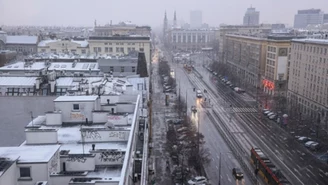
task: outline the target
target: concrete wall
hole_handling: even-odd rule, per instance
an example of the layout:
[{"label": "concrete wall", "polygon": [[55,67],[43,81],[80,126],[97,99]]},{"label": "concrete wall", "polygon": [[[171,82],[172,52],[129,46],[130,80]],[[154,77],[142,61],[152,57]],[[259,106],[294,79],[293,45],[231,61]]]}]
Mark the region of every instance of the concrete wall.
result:
[{"label": "concrete wall", "polygon": [[87,143],[99,142],[103,142],[122,141],[128,141],[130,130],[118,130],[100,129],[83,129],[82,133],[84,137],[84,141]]},{"label": "concrete wall", "polygon": [[12,164],[5,172],[5,173],[0,176],[0,184],[3,185],[15,185],[17,181],[17,172],[18,174],[17,169],[18,169],[16,165],[16,162]]},{"label": "concrete wall", "polygon": [[[74,123],[83,122],[88,118],[89,122],[93,120],[92,112],[95,108],[96,104],[95,102],[55,102],[55,109],[58,110],[62,111],[62,121],[65,122],[69,122]],[[79,104],[80,110],[73,110],[73,104]]]},{"label": "concrete wall", "polygon": [[41,130],[35,130],[27,129],[25,130],[26,140],[26,144],[32,144],[30,145],[37,144],[56,144],[58,141],[58,137],[57,130],[53,129],[54,130],[45,130],[39,129]]},{"label": "concrete wall", "polygon": [[[18,169],[18,185],[35,185],[36,182],[41,181],[47,181],[48,179],[48,172],[47,163],[34,163],[30,164],[19,164],[17,165]],[[31,169],[30,174],[31,172],[31,180],[20,180],[20,176],[19,167],[30,167]]]},{"label": "concrete wall", "polygon": [[70,156],[70,155],[67,157],[61,157],[60,160],[62,165],[65,161],[66,167],[66,171],[72,171],[70,172],[77,171],[94,171],[95,169],[95,160],[94,156],[86,156],[82,157],[78,157],[78,155]]}]

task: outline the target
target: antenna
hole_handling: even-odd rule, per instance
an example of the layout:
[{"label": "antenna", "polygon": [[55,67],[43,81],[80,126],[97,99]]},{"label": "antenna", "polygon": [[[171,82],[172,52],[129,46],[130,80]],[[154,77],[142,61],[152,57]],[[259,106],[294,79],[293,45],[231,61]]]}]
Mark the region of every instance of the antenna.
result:
[{"label": "antenna", "polygon": [[34,116],[33,118],[33,113],[34,112],[30,111],[31,120],[32,124],[32,126],[34,126],[33,122]]}]

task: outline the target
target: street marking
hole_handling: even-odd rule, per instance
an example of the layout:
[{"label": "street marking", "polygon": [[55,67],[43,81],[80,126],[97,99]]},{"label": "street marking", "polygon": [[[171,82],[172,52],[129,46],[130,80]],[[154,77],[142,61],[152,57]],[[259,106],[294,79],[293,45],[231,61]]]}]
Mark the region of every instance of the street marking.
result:
[{"label": "street marking", "polygon": [[216,168],[217,169],[219,169],[217,165]]},{"label": "street marking", "polygon": [[301,160],[305,160],[301,157],[300,158]]},{"label": "street marking", "polygon": [[310,179],[310,175],[306,173],[306,174]]},{"label": "street marking", "polygon": [[297,166],[300,170],[302,168],[297,164]]},{"label": "street marking", "polygon": [[323,175],[319,173],[320,176],[323,177],[325,177]]},{"label": "street marking", "polygon": [[218,154],[216,157],[219,159],[219,158]]},{"label": "street marking", "polygon": [[313,166],[309,165],[309,167],[313,169]]}]

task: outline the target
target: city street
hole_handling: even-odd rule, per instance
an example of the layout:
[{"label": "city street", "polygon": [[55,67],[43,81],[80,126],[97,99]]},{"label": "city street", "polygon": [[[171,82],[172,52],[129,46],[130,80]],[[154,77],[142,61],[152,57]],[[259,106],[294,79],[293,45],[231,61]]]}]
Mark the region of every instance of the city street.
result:
[{"label": "city street", "polygon": [[[238,113],[234,113],[231,122],[238,122],[241,127],[240,127],[251,139],[250,146],[257,146],[264,150],[269,157],[273,161],[275,165],[279,167],[293,184],[327,184],[327,180],[324,172],[327,172],[327,165],[315,160],[314,156],[279,127],[275,124],[267,120],[257,113],[246,113],[240,112]],[[240,95],[236,94],[226,93],[229,89],[224,85],[219,83],[220,88],[216,91],[216,87],[210,79],[211,76],[204,68],[196,66],[197,72],[198,70],[203,77],[203,81],[202,81],[195,77],[195,81],[199,80],[200,86],[202,83],[204,88],[210,86],[213,90],[211,98],[216,99],[218,95],[227,101],[231,102],[234,108],[237,109],[251,110],[252,109]],[[245,151],[249,151],[248,147],[244,147]],[[226,115],[222,114],[221,118],[227,117]],[[240,138],[239,141],[241,142],[245,139]],[[244,142],[242,146],[246,146]],[[225,122],[229,124],[229,121]],[[257,144],[252,144],[253,142]]]},{"label": "city street", "polygon": [[[246,173],[243,181],[235,181],[235,179],[232,175],[232,168],[237,167],[241,168],[239,163],[234,157],[229,148],[224,141],[210,119],[207,117],[206,110],[211,108],[203,108],[201,105],[201,100],[196,98],[196,93],[192,90],[195,86],[191,84],[187,75],[181,64],[171,64],[171,68],[175,67],[174,68],[178,85],[177,90],[178,94],[180,90],[181,97],[187,97],[188,114],[191,116],[197,126],[199,116],[199,129],[201,133],[205,136],[205,147],[209,149],[210,153],[211,162],[204,167],[206,171],[209,179],[212,184],[217,184],[219,181],[219,157],[221,152],[221,184],[251,184]],[[194,105],[197,107],[198,112],[200,112],[200,116],[196,115],[192,115],[190,107]]]}]

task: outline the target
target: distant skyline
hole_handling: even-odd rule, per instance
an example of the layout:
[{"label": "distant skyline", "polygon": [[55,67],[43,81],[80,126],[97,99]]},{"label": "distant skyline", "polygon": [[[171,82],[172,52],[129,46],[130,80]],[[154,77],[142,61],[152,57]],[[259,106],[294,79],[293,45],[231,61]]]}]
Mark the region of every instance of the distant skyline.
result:
[{"label": "distant skyline", "polygon": [[8,25],[63,26],[93,26],[96,19],[99,25],[107,24],[112,20],[114,24],[123,21],[128,21],[140,25],[149,25],[155,27],[162,25],[165,10],[169,20],[173,20],[174,11],[176,11],[178,19],[188,23],[191,10],[201,10],[203,13],[203,22],[207,23],[211,26],[218,26],[223,23],[226,24],[242,24],[244,14],[250,6],[255,7],[257,11],[260,11],[260,23],[285,23],[292,27],[295,13],[300,9],[321,8],[323,11],[328,13],[327,0],[294,0],[290,1],[282,0],[230,0],[226,1],[218,0],[204,0],[200,1],[192,0],[168,0],[164,1],[158,0],[121,0],[117,1],[109,0],[21,0],[0,0],[0,25]]}]

